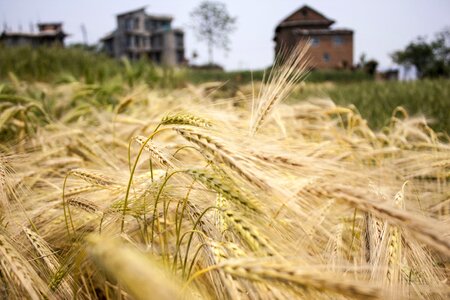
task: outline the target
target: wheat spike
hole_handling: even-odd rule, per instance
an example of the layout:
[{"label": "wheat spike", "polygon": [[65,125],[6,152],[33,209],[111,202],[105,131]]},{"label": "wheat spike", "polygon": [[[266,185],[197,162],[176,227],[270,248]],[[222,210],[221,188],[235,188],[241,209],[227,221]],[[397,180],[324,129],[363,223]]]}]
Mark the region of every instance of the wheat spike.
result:
[{"label": "wheat spike", "polygon": [[235,259],[222,262],[219,266],[229,273],[235,276],[259,281],[261,280],[265,281],[269,280],[298,285],[303,288],[313,288],[322,291],[329,291],[352,297],[364,299],[377,299],[381,298],[381,291],[377,288],[366,283],[360,283],[353,280],[347,280],[341,277],[339,278],[332,274],[326,274],[308,269],[297,268],[290,265],[269,262],[263,263],[246,259]]},{"label": "wheat spike", "polygon": [[299,42],[288,58],[286,62],[282,62],[282,57],[279,61],[280,62],[271,72],[271,77],[266,85],[263,86],[259,103],[256,109],[256,116],[251,122],[250,131],[253,136],[256,133],[272,111],[275,106],[286,98],[291,92],[294,86],[302,79],[306,76],[307,72],[308,59],[305,57],[309,49],[309,44],[303,45]]},{"label": "wheat spike", "polygon": [[74,169],[69,172],[69,174],[70,174],[84,180],[89,183],[96,186],[110,188],[116,188],[121,185],[120,184],[114,180],[104,175],[91,170],[81,169]]},{"label": "wheat spike", "polygon": [[9,202],[7,197],[7,193],[6,178],[7,174],[6,170],[5,161],[3,154],[0,153],[0,205],[4,208],[6,208],[9,204]]},{"label": "wheat spike", "polygon": [[195,144],[208,151],[233,170],[242,177],[246,179],[247,181],[264,190],[268,190],[270,186],[267,182],[253,173],[249,170],[244,168],[232,157],[230,152],[225,148],[225,146],[214,139],[200,132],[193,132],[195,131],[179,128],[174,129],[181,135],[189,141]]},{"label": "wheat spike", "polygon": [[324,196],[328,196],[332,194],[335,198],[343,200],[363,211],[372,213],[380,217],[385,219],[395,225],[401,226],[409,230],[420,240],[447,256],[450,256],[450,242],[446,237],[444,233],[446,231],[441,229],[441,225],[436,223],[434,220],[417,215],[415,215],[388,205],[376,203],[365,199],[365,195],[360,194],[353,190],[351,191],[344,187],[337,187],[332,193],[324,192],[318,192]]},{"label": "wheat spike", "polygon": [[134,140],[141,145],[144,145],[144,150],[148,151],[151,155],[154,158],[163,166],[167,166],[171,168],[174,168],[174,164],[169,160],[168,155],[163,152],[155,143],[155,142],[143,136],[137,136],[133,138],[135,139]]},{"label": "wheat spike", "polygon": [[[35,232],[23,226],[23,230],[26,236],[36,251],[52,273],[56,274],[61,266],[56,256],[46,241],[40,236]],[[61,296],[65,298],[72,298],[73,296],[72,290],[69,283],[72,281],[69,274],[65,274],[65,277],[69,276],[69,279],[65,278],[60,278],[59,291],[61,292]],[[51,285],[48,286],[56,290],[56,286],[51,287]]]},{"label": "wheat spike", "polygon": [[156,263],[152,261],[149,257],[134,249],[117,241],[103,237],[92,235],[87,238],[88,246],[88,252],[95,262],[124,285],[135,299],[147,299],[151,297],[155,299],[165,299],[169,300],[176,299],[181,295],[179,284]]},{"label": "wheat spike", "polygon": [[161,121],[161,125],[187,125],[199,127],[207,128],[212,126],[212,124],[209,120],[189,114],[185,113],[181,113],[177,114],[165,116]]},{"label": "wheat spike", "polygon": [[[400,228],[394,225],[389,227],[388,244],[388,255],[387,270],[386,277],[388,282],[392,285],[400,282],[402,257],[402,238]],[[400,191],[395,195],[394,200],[394,206],[399,209],[403,210],[405,206],[404,197],[404,189],[407,182],[405,182],[402,187]]]},{"label": "wheat spike", "polygon": [[48,290],[45,284],[30,264],[12,245],[4,235],[0,232],[0,264],[2,268],[2,274],[17,288],[23,289],[31,299],[40,299],[49,295]]},{"label": "wheat spike", "polygon": [[276,252],[270,244],[267,238],[263,234],[258,231],[256,227],[250,224],[243,218],[233,211],[226,209],[223,212],[223,216],[225,220],[230,227],[234,228],[239,235],[248,245],[252,250],[265,254],[265,255],[274,256]]},{"label": "wheat spike", "polygon": [[98,206],[94,203],[86,199],[85,199],[78,197],[74,197],[76,198],[72,198],[68,199],[67,203],[72,206],[77,207],[87,212],[92,213],[98,213],[100,210]]},{"label": "wheat spike", "polygon": [[190,169],[185,172],[189,174],[194,178],[198,180],[209,188],[215,191],[222,196],[236,204],[242,205],[242,207],[250,209],[256,212],[260,212],[260,206],[255,200],[245,196],[235,187],[232,184],[227,178],[222,178],[215,175],[203,169]]}]

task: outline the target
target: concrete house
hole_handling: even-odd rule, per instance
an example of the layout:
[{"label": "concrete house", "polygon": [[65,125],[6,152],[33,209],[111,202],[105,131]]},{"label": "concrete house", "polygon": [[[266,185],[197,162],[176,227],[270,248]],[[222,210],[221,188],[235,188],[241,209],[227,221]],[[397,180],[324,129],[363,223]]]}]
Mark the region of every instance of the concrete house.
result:
[{"label": "concrete house", "polygon": [[275,51],[276,56],[284,48],[288,49],[294,47],[297,43],[309,40],[311,44],[310,53],[311,56],[312,68],[319,69],[347,69],[352,67],[353,63],[353,31],[348,29],[332,29],[330,26],[336,22],[328,18],[319,12],[310,7],[305,5],[280,22],[276,28],[274,40],[276,42]]},{"label": "concrete house", "polygon": [[0,36],[0,43],[4,45],[9,47],[20,46],[29,46],[33,47],[44,46],[64,46],[64,40],[68,35],[64,32],[62,27],[62,23],[38,23],[38,33],[28,32],[16,32],[4,30]]},{"label": "concrete house", "polygon": [[101,39],[104,51],[115,58],[119,58],[125,56],[132,60],[139,59],[145,57],[151,60],[157,64],[162,64],[172,66],[185,63],[184,50],[184,32],[180,29],[173,29],[171,23],[173,18],[169,16],[152,15],[145,13],[145,7],[117,15],[117,28],[111,33]]}]

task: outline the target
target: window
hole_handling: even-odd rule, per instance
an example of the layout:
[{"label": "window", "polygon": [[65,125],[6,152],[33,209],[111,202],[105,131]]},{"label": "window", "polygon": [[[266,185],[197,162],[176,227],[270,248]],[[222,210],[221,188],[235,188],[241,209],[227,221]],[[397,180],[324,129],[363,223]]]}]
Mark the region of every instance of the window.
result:
[{"label": "window", "polygon": [[324,52],[323,57],[324,62],[329,62],[331,58],[329,54],[330,53],[325,53]]},{"label": "window", "polygon": [[319,45],[320,41],[319,37],[311,37],[311,44],[313,47],[317,47]]},{"label": "window", "polygon": [[184,62],[184,52],[182,51],[177,51],[176,53],[177,59],[176,57],[177,64],[180,64]]},{"label": "window", "polygon": [[183,35],[181,34],[176,34],[175,37],[176,43],[176,47],[179,48],[183,48],[184,46],[183,39]]},{"label": "window", "polygon": [[164,31],[167,31],[171,29],[171,25],[170,22],[166,21],[165,21],[161,23],[161,26]]},{"label": "window", "polygon": [[136,47],[140,47],[141,45],[141,40],[139,36],[135,36],[135,40],[134,44]]},{"label": "window", "polygon": [[157,48],[159,48],[163,46],[163,36],[159,35],[156,35],[152,37],[152,47]]},{"label": "window", "polygon": [[133,41],[133,36],[127,36],[126,39],[126,46],[128,47],[132,47],[133,45],[134,39]]},{"label": "window", "polygon": [[151,19],[146,19],[145,22],[145,28],[148,32],[149,31],[153,30],[153,24]]},{"label": "window", "polygon": [[125,21],[125,29],[128,30],[132,30],[133,28],[133,19],[131,18],[127,18]]},{"label": "window", "polygon": [[333,39],[333,43],[336,45],[342,45],[343,43],[343,38],[340,36],[334,36]]}]

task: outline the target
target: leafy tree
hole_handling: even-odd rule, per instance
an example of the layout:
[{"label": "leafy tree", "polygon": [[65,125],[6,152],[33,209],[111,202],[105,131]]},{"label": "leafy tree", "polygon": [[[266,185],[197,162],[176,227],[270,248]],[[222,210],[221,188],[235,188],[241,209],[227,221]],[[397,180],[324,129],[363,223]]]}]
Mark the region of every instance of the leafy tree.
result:
[{"label": "leafy tree", "polygon": [[449,27],[436,35],[434,40],[428,42],[425,38],[421,37],[407,45],[405,49],[394,52],[391,56],[394,62],[401,65],[410,66],[412,65],[416,67],[418,74],[420,78],[429,77],[450,76],[450,29]]},{"label": "leafy tree", "polygon": [[367,57],[365,53],[360,54],[359,63],[357,64],[357,68],[362,70],[366,73],[372,76],[374,76],[375,75],[378,64],[378,63],[379,62],[374,59],[367,60]]},{"label": "leafy tree", "polygon": [[209,1],[204,1],[196,8],[191,12],[192,26],[196,34],[198,40],[207,42],[209,58],[209,64],[213,65],[213,48],[221,48],[228,52],[230,43],[229,34],[235,30],[236,17],[232,17],[228,12],[224,3]]},{"label": "leafy tree", "polygon": [[374,76],[375,75],[378,64],[378,62],[376,60],[372,59],[366,62],[365,63],[363,67],[364,72],[365,72],[370,75]]}]

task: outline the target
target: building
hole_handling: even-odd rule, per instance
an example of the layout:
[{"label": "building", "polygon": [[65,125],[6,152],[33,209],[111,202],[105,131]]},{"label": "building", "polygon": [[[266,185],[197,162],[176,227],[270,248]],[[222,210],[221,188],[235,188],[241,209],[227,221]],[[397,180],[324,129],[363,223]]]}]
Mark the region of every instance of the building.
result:
[{"label": "building", "polygon": [[117,15],[117,29],[101,39],[104,51],[114,57],[119,58],[125,56],[132,60],[143,58],[147,58],[158,64],[170,65],[171,66],[185,63],[184,50],[184,31],[172,28],[172,17],[168,16],[160,16],[146,14],[145,7],[139,9]]},{"label": "building", "polygon": [[30,46],[34,47],[41,46],[64,46],[64,40],[68,35],[64,32],[62,27],[62,23],[38,23],[38,33],[28,32],[15,32],[4,30],[0,36],[0,43],[6,46]]},{"label": "building", "polygon": [[311,61],[311,67],[317,69],[344,69],[351,68],[353,64],[353,31],[348,29],[333,29],[329,27],[336,22],[328,18],[319,12],[305,5],[280,22],[276,28],[274,40],[276,43],[275,52],[276,56],[284,48],[290,49],[300,42],[305,42],[309,40],[311,45],[310,51]]}]

